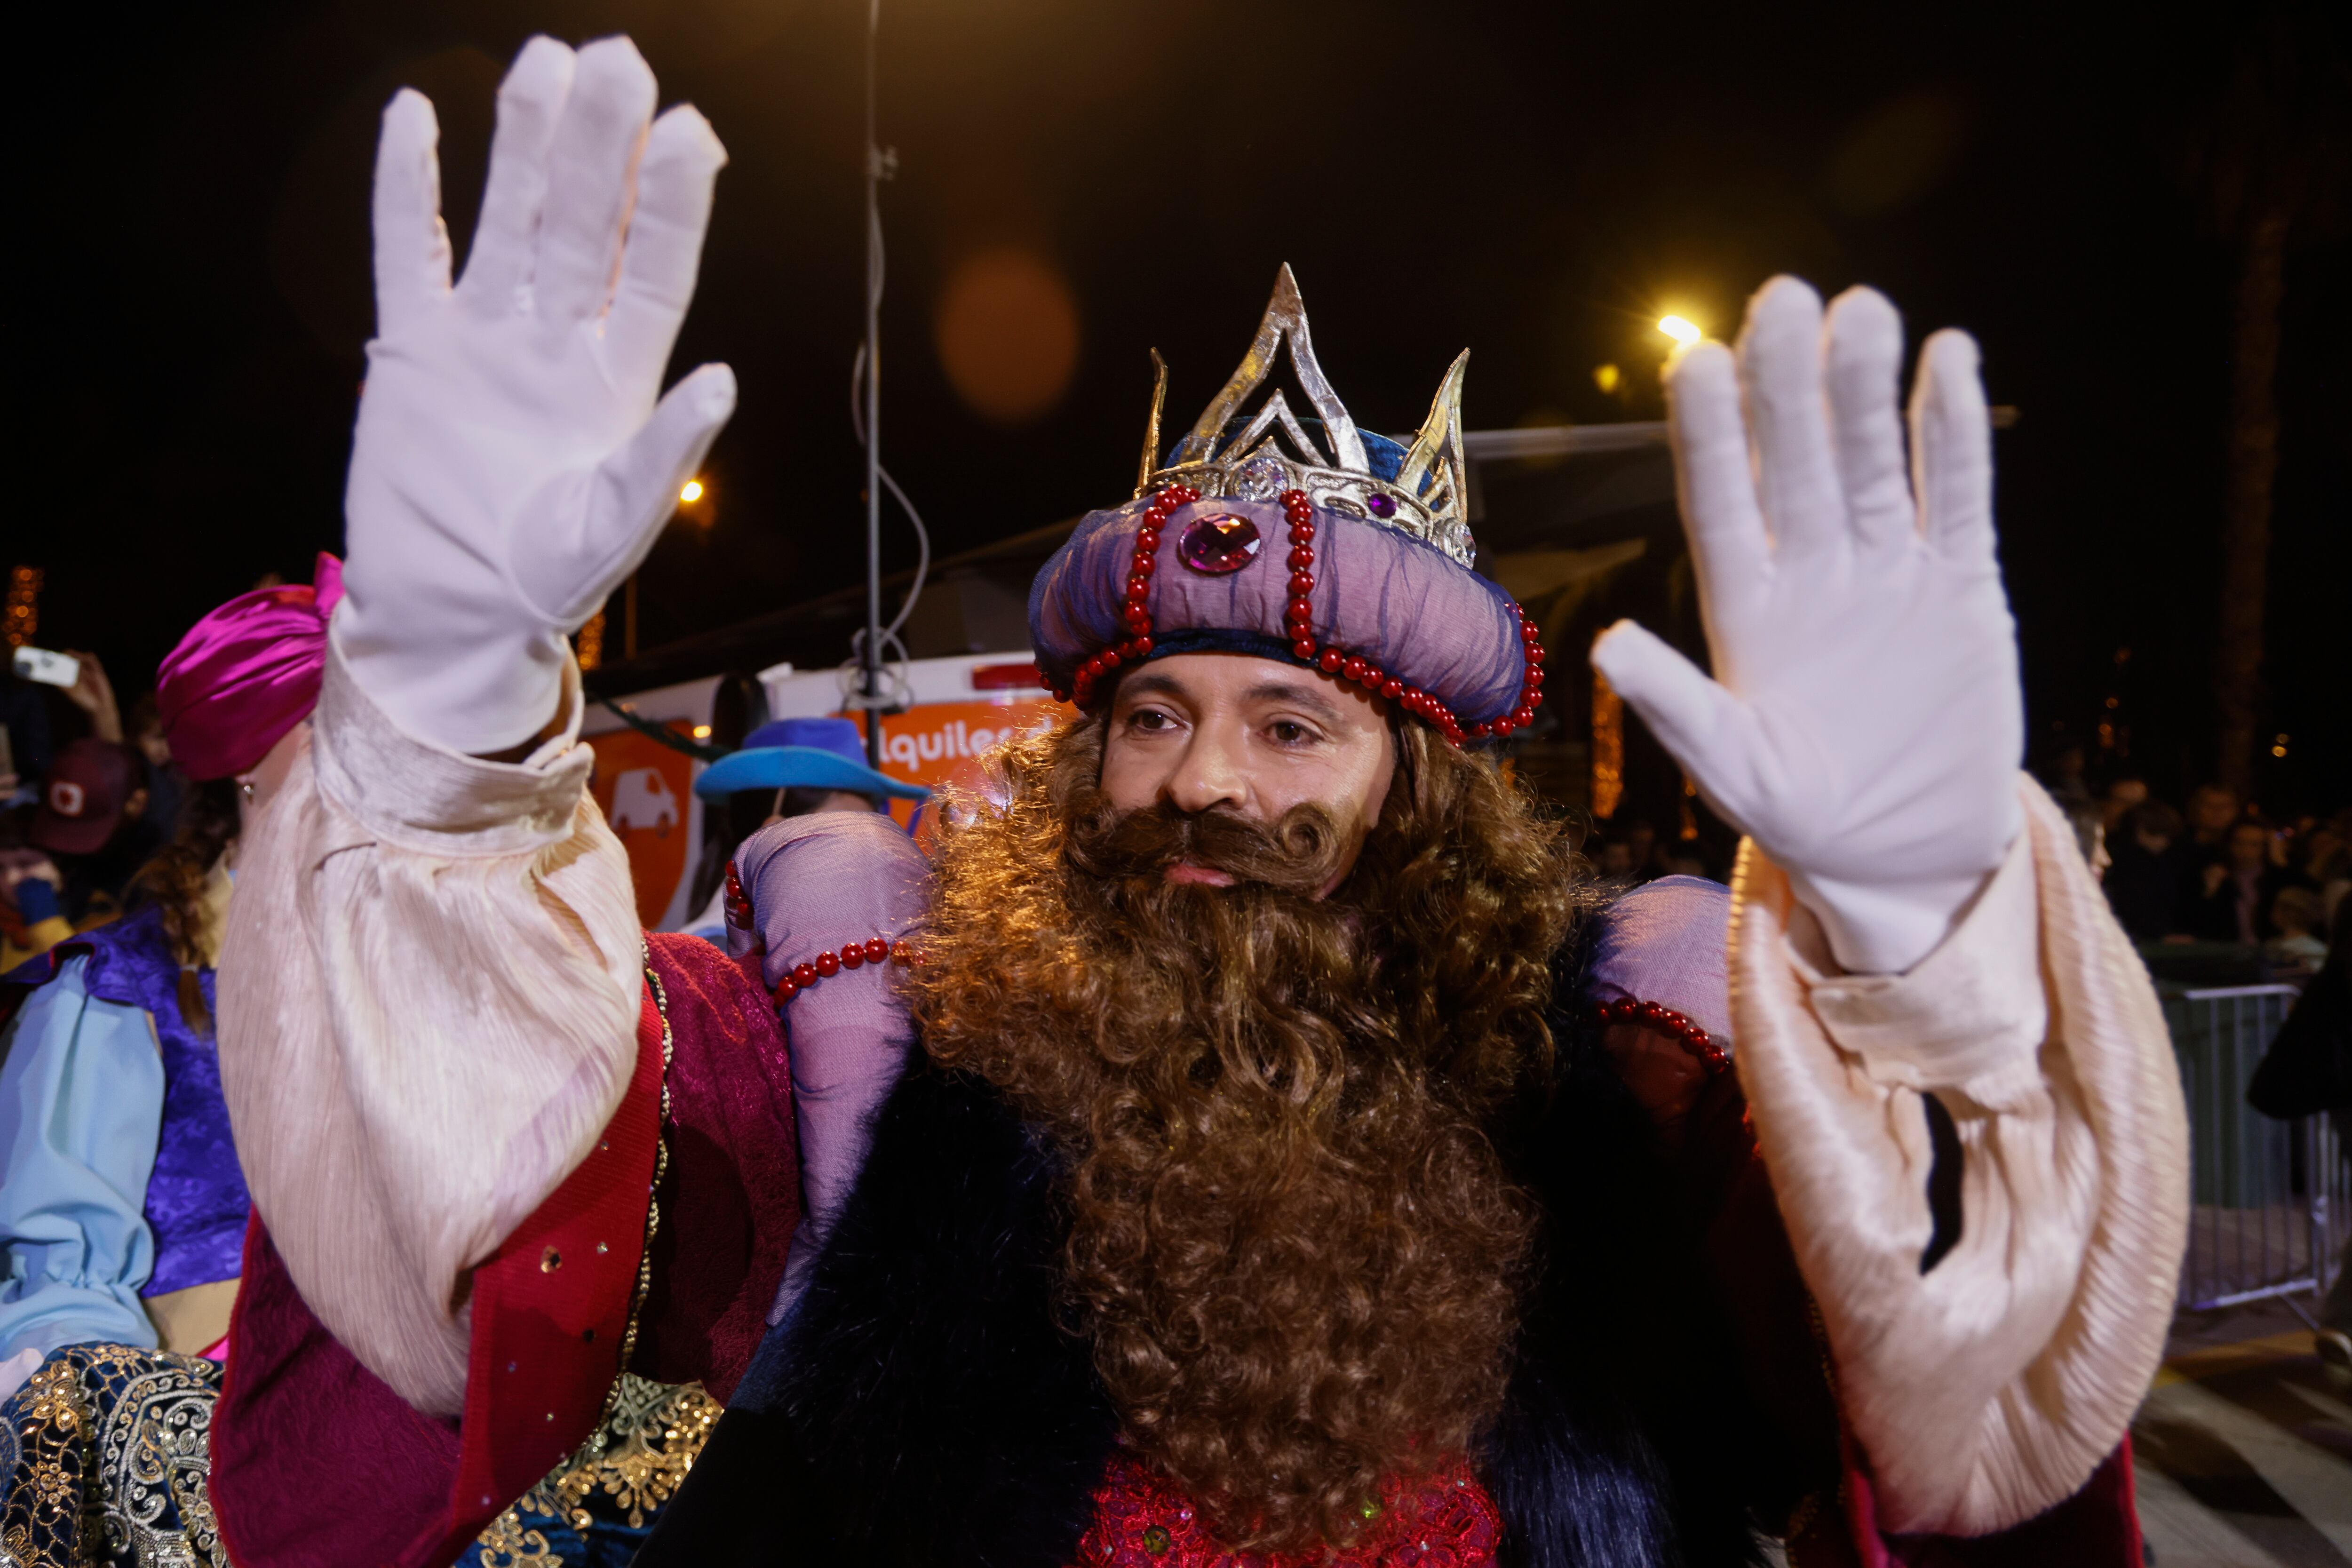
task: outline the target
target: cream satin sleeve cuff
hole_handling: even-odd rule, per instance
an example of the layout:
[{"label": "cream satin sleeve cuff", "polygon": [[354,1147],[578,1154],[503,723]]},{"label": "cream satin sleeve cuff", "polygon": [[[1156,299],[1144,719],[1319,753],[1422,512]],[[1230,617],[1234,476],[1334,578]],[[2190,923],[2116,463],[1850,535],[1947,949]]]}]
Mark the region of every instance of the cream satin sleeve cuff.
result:
[{"label": "cream satin sleeve cuff", "polygon": [[[1738,1068],[1784,1221],[1826,1330],[1845,1418],[1869,1460],[1884,1530],[1974,1536],[2018,1524],[2072,1495],[2119,1442],[2161,1359],[2187,1230],[2186,1122],[2179,1078],[2154,989],[2056,808],[2032,781],[2020,779],[2027,822],[2006,861],[1935,952],[1902,976],[1829,975],[1821,935],[1780,868],[1748,843],[1735,881],[1730,963]],[[1926,1193],[1932,1155],[1920,1095],[1932,1092],[1953,1116],[1964,1157],[1961,1235],[1931,1272],[1920,1272],[1933,1227]]]},{"label": "cream satin sleeve cuff", "polygon": [[404,731],[354,679],[339,644],[337,614],[310,740],[278,794],[244,832],[219,975],[223,1089],[254,1201],[304,1299],[331,1332],[415,1406],[438,1415],[463,1408],[467,1347],[464,1275],[533,1211],[593,1145],[621,1100],[635,1063],[642,944],[625,855],[586,791],[593,754],[576,740],[582,707],[577,670],[566,661],[559,731],[520,764],[485,762]]}]

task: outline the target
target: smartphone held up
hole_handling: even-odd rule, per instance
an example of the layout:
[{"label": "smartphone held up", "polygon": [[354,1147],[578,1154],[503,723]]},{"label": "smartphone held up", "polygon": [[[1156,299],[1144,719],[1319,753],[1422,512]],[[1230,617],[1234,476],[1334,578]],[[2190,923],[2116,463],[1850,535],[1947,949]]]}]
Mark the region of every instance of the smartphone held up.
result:
[{"label": "smartphone held up", "polygon": [[70,655],[27,646],[13,649],[13,671],[17,678],[67,689],[73,688],[79,677],[80,660]]}]

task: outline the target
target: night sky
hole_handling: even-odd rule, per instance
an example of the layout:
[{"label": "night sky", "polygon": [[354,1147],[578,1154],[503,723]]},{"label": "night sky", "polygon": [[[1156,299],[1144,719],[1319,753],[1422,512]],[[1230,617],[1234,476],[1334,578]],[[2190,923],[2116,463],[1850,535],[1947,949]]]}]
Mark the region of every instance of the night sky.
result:
[{"label": "night sky", "polygon": [[[2003,557],[2021,626],[2034,736],[2088,731],[2115,694],[2138,764],[2169,795],[2210,767],[2208,675],[2225,436],[2231,259],[2183,171],[2182,135],[2230,68],[2242,17],[2063,8],[1251,4],[1237,0],[884,0],[881,136],[901,157],[884,200],[891,263],[884,329],[885,458],[950,552],[1123,500],[1131,485],[1154,345],[1171,361],[1171,419],[1187,425],[1244,350],[1279,261],[1297,267],[1326,370],[1362,423],[1410,430],[1454,352],[1474,349],[1465,411],[1472,427],[1659,417],[1657,315],[1673,309],[1728,337],[1746,293],[1773,271],[1885,289],[1918,335],[1960,323],[1983,341],[1990,396],[2022,415],[1998,440]],[[376,113],[401,83],[430,94],[442,120],[445,202],[460,256],[473,222],[497,78],[528,33],[634,35],[671,100],[697,102],[730,150],[698,296],[672,368],[731,362],[743,401],[709,461],[710,500],[666,535],[642,577],[642,647],[849,584],[862,569],[861,464],[846,408],[859,319],[862,4],[851,0],[345,2],[339,5],[53,9],[54,40],[19,39],[13,500],[5,556],[46,569],[40,643],[98,649],[128,704],[188,622],[267,570],[306,580],[312,552],[340,547],[341,477],[370,317],[365,219]],[[2294,736],[2261,793],[2277,809],[2352,802],[2346,606],[2352,604],[2352,273],[2341,228],[2303,243],[2290,269],[2265,727]],[[950,374],[960,343],[980,351],[982,380]],[[885,563],[910,563],[911,536],[893,523]],[[1627,373],[1616,397],[1595,385],[1604,361]]]}]

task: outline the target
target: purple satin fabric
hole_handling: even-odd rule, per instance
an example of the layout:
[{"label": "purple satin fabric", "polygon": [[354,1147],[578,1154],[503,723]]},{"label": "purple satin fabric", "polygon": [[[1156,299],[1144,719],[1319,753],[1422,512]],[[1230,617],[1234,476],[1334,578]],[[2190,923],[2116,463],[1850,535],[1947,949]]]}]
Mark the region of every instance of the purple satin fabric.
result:
[{"label": "purple satin fabric", "polygon": [[[761,975],[770,991],[798,964],[875,935],[895,942],[919,920],[929,893],[929,867],[921,853],[887,816],[856,812],[819,812],[768,825],[737,851],[739,882],[752,901],[756,931],[764,947]],[[821,980],[782,1009],[790,1040],[790,1073],[809,1225],[793,1247],[788,1281],[772,1310],[777,1320],[814,1261],[816,1240],[845,1198],[865,1159],[868,1120],[899,1078],[912,1041],[912,1027],[893,984],[893,966],[871,965]],[[730,942],[750,942],[730,929]]]},{"label": "purple satin fabric", "polygon": [[[178,984],[181,970],[163,932],[161,910],[151,907],[127,919],[92,929],[55,948],[52,973],[71,955],[87,954],[83,983],[91,997],[142,1009],[152,1016],[166,1080],[157,1153],[142,1210],[155,1240],[155,1266],[141,1294],[151,1297],[238,1276],[250,1198],[236,1152],[222,1089],[215,1042],[210,1032],[192,1028],[180,1010]],[[204,968],[196,975],[206,1009],[215,1008],[215,973]]]},{"label": "purple satin fabric", "polygon": [[1730,892],[1725,886],[1698,877],[1671,875],[1633,889],[1612,900],[1594,936],[1588,996],[1597,1002],[1627,997],[1657,1003],[1698,1022],[1727,1050],[1732,1045],[1727,960]]},{"label": "purple satin fabric", "polygon": [[167,657],[159,669],[157,697],[161,720],[174,759],[193,780],[230,777],[251,768],[316,705],[320,685],[329,618],[342,592],[341,561],[323,552],[318,558],[313,584],[254,590],[232,599],[200,619]]},{"label": "purple satin fabric", "polygon": [[[1526,663],[1512,603],[1501,589],[1434,549],[1387,526],[1317,510],[1312,627],[1318,642],[1357,654],[1444,701],[1465,726],[1502,717],[1517,708]],[[1280,503],[1210,499],[1177,510],[1163,531],[1150,586],[1154,658],[1214,649],[1292,660],[1284,620],[1290,595],[1286,520]],[[1139,499],[1118,509],[1089,513],[1034,582],[1029,608],[1031,633],[1041,670],[1066,687],[1078,663],[1129,635],[1119,618],[1137,533],[1149,500]],[[1181,559],[1184,530],[1194,519],[1228,514],[1248,518],[1258,529],[1261,547],[1247,565],[1223,574],[1195,571]]]}]

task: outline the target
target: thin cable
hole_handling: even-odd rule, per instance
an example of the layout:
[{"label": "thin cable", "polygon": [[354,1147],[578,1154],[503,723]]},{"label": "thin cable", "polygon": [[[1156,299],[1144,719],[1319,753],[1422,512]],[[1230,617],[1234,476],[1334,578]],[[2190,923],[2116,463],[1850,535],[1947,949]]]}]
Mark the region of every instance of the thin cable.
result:
[{"label": "thin cable", "polygon": [[873,710],[880,696],[880,484],[878,377],[880,278],[882,270],[878,251],[881,236],[878,185],[884,171],[877,137],[877,63],[880,0],[869,0],[865,55],[865,108],[864,143],[867,269],[863,342],[866,405],[861,429],[866,461],[866,616],[861,637],[854,644],[863,668],[862,698],[869,711],[865,736],[868,765],[879,767],[882,759],[879,715]]},{"label": "thin cable", "polygon": [[[894,619],[880,633],[886,641],[894,639],[907,621],[926,584],[930,557],[930,544],[927,526],[910,500],[886,467],[878,469],[882,484],[898,502],[918,534],[919,558],[912,583]],[[853,426],[862,445],[864,438],[863,411],[860,395],[865,366],[865,348],[861,344],[853,363],[850,395]]]}]

